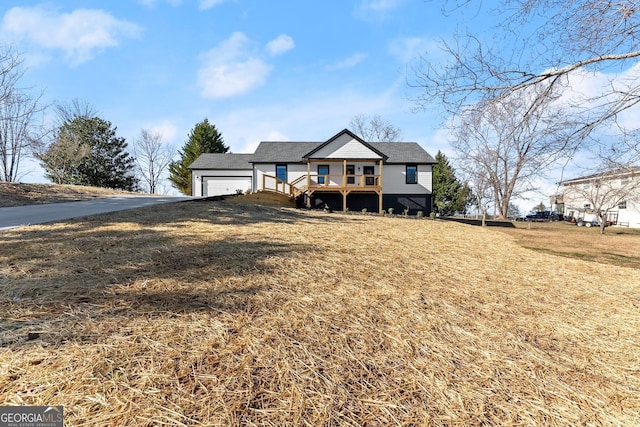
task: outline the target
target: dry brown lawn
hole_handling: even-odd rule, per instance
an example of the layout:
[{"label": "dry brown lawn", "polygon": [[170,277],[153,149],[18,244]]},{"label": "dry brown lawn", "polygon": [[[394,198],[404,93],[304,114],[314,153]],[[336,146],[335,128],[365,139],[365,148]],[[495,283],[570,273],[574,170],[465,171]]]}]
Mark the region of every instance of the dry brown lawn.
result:
[{"label": "dry brown lawn", "polygon": [[640,276],[637,269],[586,261],[522,248],[515,238],[498,231],[447,222],[359,215],[328,214],[221,202],[181,203],[0,232],[0,405],[64,405],[67,426],[238,425],[384,426],[397,425],[480,426],[640,425]]},{"label": "dry brown lawn", "polygon": [[516,223],[516,228],[505,228],[495,229],[513,236],[516,242],[526,248],[541,252],[625,267],[630,267],[640,270],[640,230],[617,227],[608,227],[604,235],[600,234],[600,230],[596,227],[590,228],[580,227],[564,222],[555,222],[551,223]]},{"label": "dry brown lawn", "polygon": [[[115,190],[93,187],[70,185],[46,184],[13,183],[7,182],[0,182],[0,207],[22,206],[26,205],[65,202],[83,200],[87,200],[117,194],[123,194],[124,192]],[[126,193],[129,194],[138,194],[136,193]]]}]

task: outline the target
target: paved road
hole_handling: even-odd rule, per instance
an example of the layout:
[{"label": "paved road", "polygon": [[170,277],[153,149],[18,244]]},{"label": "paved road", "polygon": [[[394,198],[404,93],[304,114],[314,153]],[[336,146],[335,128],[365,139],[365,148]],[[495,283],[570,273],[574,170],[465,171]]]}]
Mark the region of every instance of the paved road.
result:
[{"label": "paved road", "polygon": [[130,196],[118,196],[105,199],[99,199],[83,201],[25,206],[0,208],[0,229],[12,228],[24,225],[37,224],[103,213],[136,208],[158,204],[175,202],[191,199],[187,197]]}]

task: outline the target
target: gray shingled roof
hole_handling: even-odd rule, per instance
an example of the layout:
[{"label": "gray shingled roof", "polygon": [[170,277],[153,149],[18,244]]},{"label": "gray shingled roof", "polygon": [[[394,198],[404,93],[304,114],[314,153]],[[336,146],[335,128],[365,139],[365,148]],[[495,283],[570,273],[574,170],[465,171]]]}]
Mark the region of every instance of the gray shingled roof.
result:
[{"label": "gray shingled roof", "polygon": [[[189,169],[218,169],[222,170],[239,169],[252,170],[252,163],[303,163],[303,156],[325,143],[323,142],[292,142],[264,141],[259,144],[254,154],[225,154],[213,153],[203,154],[190,165]],[[388,157],[387,163],[395,163],[404,164],[408,163],[431,164],[436,163],[435,159],[418,144],[414,142],[375,142],[368,144]]]},{"label": "gray shingled roof", "polygon": [[[257,148],[253,158],[252,162],[257,163],[293,163],[297,162],[302,163],[304,156],[324,143],[325,142],[281,142],[263,141]],[[368,144],[388,157],[387,163],[414,163],[429,164],[436,163],[435,159],[418,144],[414,142],[375,142]]]},{"label": "gray shingled roof", "polygon": [[258,146],[254,154],[253,163],[290,163],[303,162],[303,156],[319,146],[322,142],[285,142],[263,141]]},{"label": "gray shingled roof", "polygon": [[409,163],[432,164],[436,163],[435,159],[417,143],[413,142],[373,142],[368,144],[388,156],[386,163]]},{"label": "gray shingled roof", "polygon": [[206,153],[199,156],[189,167],[189,169],[209,169],[232,170],[252,170],[253,166],[250,162],[254,155],[252,154],[217,153]]}]

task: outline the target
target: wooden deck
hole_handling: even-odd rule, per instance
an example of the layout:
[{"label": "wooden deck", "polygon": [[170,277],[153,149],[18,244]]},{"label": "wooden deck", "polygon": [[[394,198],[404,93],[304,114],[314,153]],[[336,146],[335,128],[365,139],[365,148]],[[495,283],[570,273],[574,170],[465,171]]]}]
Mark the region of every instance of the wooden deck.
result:
[{"label": "wooden deck", "polygon": [[376,193],[379,197],[379,210],[382,211],[382,188],[381,183],[382,179],[382,175],[348,175],[344,174],[336,175],[327,175],[307,174],[289,183],[281,180],[275,176],[264,174],[262,177],[262,191],[272,191],[285,194],[292,198],[305,194],[310,198],[315,192],[336,192],[342,194],[343,198],[343,210],[346,210],[347,202],[347,196],[351,193],[356,192],[363,193],[361,192]]}]

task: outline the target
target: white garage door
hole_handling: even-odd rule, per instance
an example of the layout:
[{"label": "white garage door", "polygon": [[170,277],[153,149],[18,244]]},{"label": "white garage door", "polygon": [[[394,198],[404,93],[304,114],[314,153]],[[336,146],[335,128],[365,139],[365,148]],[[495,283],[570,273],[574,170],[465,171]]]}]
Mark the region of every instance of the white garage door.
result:
[{"label": "white garage door", "polygon": [[229,195],[236,194],[238,189],[243,192],[247,190],[251,190],[251,177],[205,177],[204,193],[203,196],[206,197],[222,195]]}]

